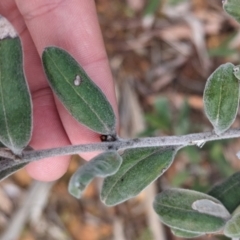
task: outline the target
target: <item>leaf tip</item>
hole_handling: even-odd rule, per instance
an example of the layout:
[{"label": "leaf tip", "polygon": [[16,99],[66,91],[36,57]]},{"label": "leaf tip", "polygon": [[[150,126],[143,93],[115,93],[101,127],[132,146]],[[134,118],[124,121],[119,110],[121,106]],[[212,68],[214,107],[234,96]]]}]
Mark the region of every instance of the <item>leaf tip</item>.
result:
[{"label": "leaf tip", "polygon": [[85,188],[85,186],[81,186],[81,183],[78,181],[76,181],[76,177],[74,177],[74,174],[70,181],[68,187],[68,192],[73,196],[78,199],[80,199]]},{"label": "leaf tip", "polygon": [[72,188],[68,190],[71,195],[76,198],[79,199],[81,198],[81,194],[80,191],[75,188]]}]

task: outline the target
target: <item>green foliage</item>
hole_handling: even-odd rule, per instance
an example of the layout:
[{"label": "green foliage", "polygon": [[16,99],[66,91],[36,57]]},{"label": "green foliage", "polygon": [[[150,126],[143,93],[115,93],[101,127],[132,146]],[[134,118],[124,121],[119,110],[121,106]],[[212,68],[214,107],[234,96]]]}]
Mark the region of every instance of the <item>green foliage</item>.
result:
[{"label": "green foliage", "polygon": [[194,238],[204,235],[200,233],[197,233],[189,232],[178,229],[171,228],[172,233],[176,236],[182,238],[188,238],[186,239],[190,238]]},{"label": "green foliage", "polygon": [[18,37],[14,38],[7,38],[0,40],[0,141],[6,146],[12,150],[16,155],[21,155],[22,151],[27,145],[30,139],[32,130],[32,110],[30,96],[28,87],[25,78],[23,70],[23,65],[22,50],[20,41]]},{"label": "green foliage", "polygon": [[182,185],[189,177],[189,172],[186,170],[182,170],[184,171],[177,172],[173,177],[171,180],[171,186],[176,187],[178,187]]},{"label": "green foliage", "polygon": [[102,187],[101,198],[105,204],[110,206],[118,204],[131,198],[138,194],[152,182],[164,173],[171,164],[178,149],[172,145],[168,147],[157,147],[141,148],[129,149],[125,150],[122,156],[123,162],[120,168],[117,173],[111,176],[104,179],[103,188]]},{"label": "green foliage", "polygon": [[189,106],[187,102],[188,101],[184,101],[180,108],[177,112],[172,109],[169,101],[170,100],[165,97],[158,97],[154,102],[153,108],[153,112],[146,114],[145,118],[148,125],[148,126],[147,130],[141,135],[155,135],[157,131],[160,131],[168,134],[181,135],[189,133],[190,129],[190,128],[194,128],[194,124],[191,124],[189,113]]},{"label": "green foliage", "polygon": [[[226,178],[232,175],[235,171],[229,163],[224,153],[225,149],[226,149],[231,145],[232,141],[233,140],[220,140],[222,141],[213,142],[209,142],[204,146],[204,150],[203,155],[205,155],[207,160],[211,163],[211,166],[216,170],[214,171],[218,172],[219,178]],[[210,188],[212,187],[212,183],[210,180],[210,186],[209,184],[205,190],[204,188],[204,192],[205,192]]]},{"label": "green foliage", "polygon": [[148,0],[148,2],[145,9],[144,14],[147,15],[153,15],[155,13],[159,6],[161,2],[160,0]]},{"label": "green foliage", "polygon": [[[72,116],[87,127],[102,135],[102,141],[115,143],[100,143],[101,150],[106,151],[94,158],[74,173],[69,183],[69,191],[73,196],[80,198],[85,188],[94,178],[99,176],[104,178],[101,194],[101,199],[106,205],[113,206],[134,197],[165,172],[171,165],[178,150],[184,146],[176,145],[176,138],[167,146],[162,147],[160,143],[167,145],[164,138],[160,138],[155,146],[150,145],[155,141],[147,137],[144,147],[139,143],[139,139],[123,140],[116,135],[116,119],[111,105],[100,89],[96,85],[87,75],[83,69],[69,53],[57,47],[47,47],[43,53],[43,66],[52,89]],[[223,182],[213,187],[208,194],[184,189],[168,189],[157,195],[153,205],[162,222],[169,226],[176,236],[187,238],[193,238],[209,233],[223,233],[227,236],[233,238],[240,237],[240,173],[237,172]],[[32,126],[32,113],[30,95],[24,76],[22,62],[22,52],[19,38],[5,38],[0,41],[0,139],[7,148],[2,148],[0,152],[3,156],[11,157],[11,151],[20,158],[10,159],[0,157],[0,180],[3,179],[24,166],[30,161],[26,156],[27,151],[22,152],[30,141]],[[213,72],[207,81],[203,97],[205,113],[212,124],[216,133],[220,135],[230,128],[236,117],[238,109],[240,92],[239,90],[240,66],[235,66],[229,62],[222,65]],[[178,114],[172,112],[167,99],[159,98],[155,104],[155,113],[145,117],[150,125],[149,132],[153,134],[157,128],[170,134],[188,134],[191,129],[188,103],[184,102]],[[227,176],[232,172],[226,163],[222,153],[223,143],[216,144],[209,150],[211,158],[218,161],[216,165],[223,166],[224,170],[221,174]],[[239,0],[225,0],[223,4],[225,10],[240,22]],[[185,170],[175,175],[171,184],[179,186],[190,176],[189,172]],[[184,145],[190,145],[205,141],[205,137],[195,140],[192,134],[182,137]],[[185,153],[189,156],[191,164],[200,164],[200,159],[196,157],[198,151],[185,149]],[[150,0],[145,14],[153,14],[160,2],[155,0]],[[169,0],[168,4],[178,4],[184,0]],[[41,154],[41,150],[37,152],[32,150],[30,154]],[[60,155],[66,152],[60,150],[55,153]],[[45,150],[52,154],[56,149]],[[170,122],[174,115],[174,125]],[[117,151],[107,151],[113,148]]]},{"label": "green foliage", "polygon": [[230,177],[228,178],[224,181],[223,182],[216,185],[208,192],[208,194],[214,197],[223,203],[223,204],[231,214],[240,204],[240,190],[239,192],[240,186],[240,172],[237,172]]},{"label": "green foliage", "polygon": [[228,221],[224,229],[224,234],[229,237],[232,238],[239,238],[240,236],[240,213],[239,209],[240,211],[239,207],[234,213],[232,218]]},{"label": "green foliage", "polygon": [[176,118],[174,126],[173,125],[174,133],[177,135],[181,135],[189,133],[190,128],[191,124],[190,122],[189,113],[190,109],[188,103],[185,101],[184,101],[180,108],[180,110],[177,117]]},{"label": "green foliage", "polygon": [[206,146],[206,152],[208,152],[209,158],[209,160],[211,160],[213,166],[217,169],[221,176],[221,177],[225,178],[231,176],[234,172],[234,170],[229,163],[228,163],[224,154],[223,151],[224,148],[229,145],[229,140],[223,140],[225,141],[221,141],[209,143]]},{"label": "green foliage", "polygon": [[184,231],[191,232],[198,234],[203,233],[213,233],[221,230],[225,224],[226,220],[224,218],[212,215],[210,211],[207,215],[207,213],[202,213],[192,208],[193,203],[197,201],[197,200],[206,199],[213,201],[214,203],[221,204],[218,200],[208,195],[199,192],[182,189],[168,189],[157,195],[153,205],[154,209],[159,216],[162,222],[167,225],[171,227],[179,229]]},{"label": "green foliage", "polygon": [[167,0],[167,3],[170,5],[175,6],[184,2],[189,1],[187,0]]},{"label": "green foliage", "polygon": [[117,172],[122,162],[122,159],[119,154],[115,151],[110,151],[101,154],[97,156],[83,166],[78,169],[73,175],[70,180],[69,185],[69,192],[74,196],[77,198],[80,198],[87,185],[97,176],[104,177],[111,175]]},{"label": "green foliage", "polygon": [[230,214],[227,209],[226,209],[222,203],[216,203],[211,200],[207,199],[201,199],[196,201],[192,204],[192,208],[197,211],[201,213],[211,214],[209,215],[220,217],[227,220],[228,219],[230,218]]},{"label": "green foliage", "polygon": [[215,132],[219,135],[226,131],[230,127],[234,121],[236,117],[238,109],[239,101],[239,85],[238,80],[233,73],[234,65],[230,63],[226,63],[217,68],[208,79],[205,88],[203,97],[204,105],[204,109],[207,116],[210,121],[214,127]]},{"label": "green foliage", "polygon": [[116,131],[115,127],[116,123],[114,112],[110,104],[102,92],[88,76],[83,69],[69,53],[57,47],[49,47],[44,50],[42,58],[44,69],[50,84],[53,90],[64,105],[76,120],[93,130],[99,133],[107,135],[115,135]]},{"label": "green foliage", "polygon": [[163,97],[158,97],[154,103],[154,111],[155,112],[146,114],[145,118],[148,125],[148,128],[144,134],[149,134],[154,135],[154,132],[157,131],[162,130],[160,131],[168,132],[171,130],[172,126],[171,127],[172,117],[172,112],[170,111],[170,107],[168,99]]},{"label": "green foliage", "polygon": [[237,21],[240,23],[240,15],[239,0],[223,0],[223,7],[226,12],[230,15]]}]

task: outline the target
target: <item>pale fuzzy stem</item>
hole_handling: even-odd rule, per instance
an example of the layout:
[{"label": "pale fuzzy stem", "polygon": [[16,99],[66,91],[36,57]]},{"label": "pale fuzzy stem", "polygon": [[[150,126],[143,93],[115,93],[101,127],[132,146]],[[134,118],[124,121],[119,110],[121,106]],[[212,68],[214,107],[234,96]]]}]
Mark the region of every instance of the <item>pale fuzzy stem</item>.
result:
[{"label": "pale fuzzy stem", "polygon": [[[209,132],[192,134],[180,136],[175,136],[143,138],[129,139],[130,140],[119,139],[113,142],[103,142],[91,144],[78,145],[72,146],[68,146],[57,148],[35,151],[24,151],[22,155],[22,161],[28,162],[50,157],[57,156],[76,154],[86,152],[117,150],[131,148],[145,147],[164,146],[179,146],[198,145],[199,143],[212,141],[217,140],[236,138],[240,137],[240,129],[232,129],[227,131],[220,136],[217,135],[213,132]],[[0,149],[0,157],[2,153],[6,154],[6,151],[2,152]],[[11,155],[8,157],[12,159]]]},{"label": "pale fuzzy stem", "polygon": [[[227,139],[236,138],[240,137],[240,129],[232,129],[227,131],[220,136],[217,135],[213,132],[198,133],[180,136],[149,137],[149,138],[123,139],[118,139],[113,142],[103,142],[90,144],[67,146],[63,147],[36,151],[32,150],[28,151],[23,151],[22,156],[22,161],[28,162],[50,157],[68,155],[81,153],[86,152],[116,150],[132,148],[148,147],[152,147],[171,146],[179,146],[199,145],[199,143],[207,142],[211,141]],[[9,150],[4,149],[0,149],[0,156],[7,158],[20,160],[18,156],[15,157]]]},{"label": "pale fuzzy stem", "polygon": [[232,238],[232,240],[239,240],[239,238]]}]

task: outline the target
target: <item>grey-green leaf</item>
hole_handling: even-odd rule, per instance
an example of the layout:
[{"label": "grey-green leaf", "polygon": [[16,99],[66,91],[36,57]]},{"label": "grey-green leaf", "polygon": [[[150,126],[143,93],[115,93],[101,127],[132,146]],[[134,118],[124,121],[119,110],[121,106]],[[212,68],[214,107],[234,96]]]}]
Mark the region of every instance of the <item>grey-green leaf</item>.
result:
[{"label": "grey-green leaf", "polygon": [[10,159],[0,158],[0,181],[4,179],[12,174],[18,170],[24,167],[28,164],[28,162],[22,161],[15,161]]},{"label": "grey-green leaf", "polygon": [[104,179],[104,181],[101,193],[101,199],[105,204],[110,206],[118,204],[131,198],[135,196],[141,192],[145,188],[156,179],[164,173],[171,164],[178,149],[180,149],[175,146],[168,147],[153,147],[139,148],[129,149],[125,150],[122,156],[123,162],[118,172],[111,176]]},{"label": "grey-green leaf", "polygon": [[236,211],[234,213],[231,219],[227,222],[225,227],[224,229],[224,233],[227,237],[234,238],[240,238],[240,208],[238,207]]},{"label": "grey-green leaf", "polygon": [[176,236],[182,238],[194,238],[204,235],[201,233],[189,232],[178,229],[171,228],[172,233]]},{"label": "grey-green leaf", "polygon": [[216,232],[222,229],[225,224],[226,220],[220,217],[213,216],[205,213],[201,213],[193,209],[192,205],[195,201],[203,199],[208,199],[216,203],[221,204],[218,200],[208,195],[199,192],[183,189],[176,189],[172,188],[164,191],[156,196],[155,200],[153,205],[154,209],[159,216],[161,221],[165,224],[171,227],[186,231],[200,233],[211,233]]},{"label": "grey-green leaf", "polygon": [[221,1],[223,2],[223,7],[225,11],[237,21],[240,23],[240,15],[239,0],[225,0]]},{"label": "grey-green leaf", "polygon": [[87,185],[96,177],[98,176],[105,177],[113,174],[116,173],[120,166],[122,162],[122,159],[119,154],[115,151],[111,151],[100,154],[88,162],[76,171],[71,178],[69,183],[69,187],[68,188],[70,193],[77,198],[80,198]]},{"label": "grey-green leaf", "polygon": [[98,133],[106,135],[114,135],[116,131],[116,122],[113,110],[109,102],[101,90],[97,86],[88,76],[83,69],[70,54],[60,48],[54,47],[49,47],[44,50],[42,58],[44,69],[52,89],[72,116],[78,121]]},{"label": "grey-green leaf", "polygon": [[235,119],[237,114],[239,102],[239,85],[238,80],[233,73],[234,65],[230,63],[227,63],[222,65],[214,71],[208,79],[205,88],[203,97],[204,105],[204,109],[207,116],[210,121],[214,127],[215,132],[219,135],[225,131],[231,126]]},{"label": "grey-green leaf", "polygon": [[228,178],[224,181],[214,186],[208,193],[210,195],[222,202],[222,203],[229,212],[232,213],[240,204],[240,190],[239,192],[240,186],[240,172],[237,172]]},{"label": "grey-green leaf", "polygon": [[5,38],[0,40],[0,140],[3,144],[9,148],[16,154],[21,154],[22,150],[27,146],[31,137],[32,127],[32,109],[30,96],[28,87],[25,78],[23,70],[23,64],[22,49],[20,40],[16,37],[17,38]]},{"label": "grey-green leaf", "polygon": [[230,219],[231,216],[227,209],[221,204],[223,203],[216,203],[208,199],[203,199],[195,201],[192,205],[192,208],[197,211],[201,213],[205,213],[213,216],[220,217],[227,220]]}]

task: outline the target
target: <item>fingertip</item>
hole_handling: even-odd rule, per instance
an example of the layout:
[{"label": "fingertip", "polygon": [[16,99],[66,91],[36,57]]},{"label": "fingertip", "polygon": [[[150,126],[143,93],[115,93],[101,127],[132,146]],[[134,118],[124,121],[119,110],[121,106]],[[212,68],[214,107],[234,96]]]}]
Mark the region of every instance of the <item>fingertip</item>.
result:
[{"label": "fingertip", "polygon": [[35,180],[47,182],[54,181],[62,177],[66,172],[68,168],[70,160],[70,156],[65,156],[61,157],[57,157],[44,159],[36,162],[33,162],[27,165],[26,168],[27,173]]}]

